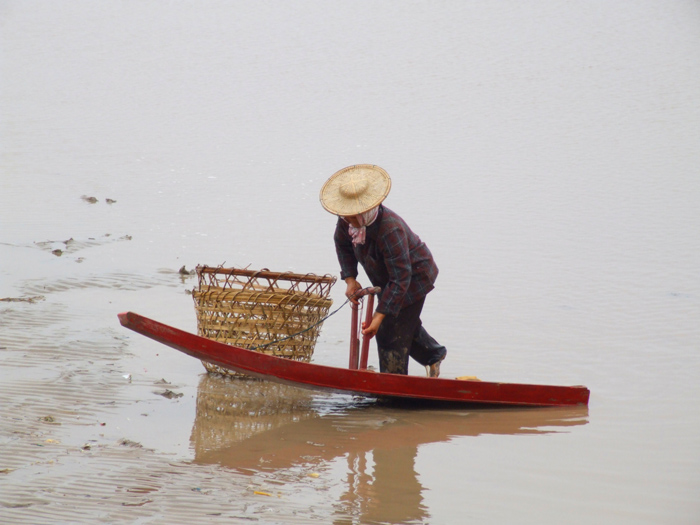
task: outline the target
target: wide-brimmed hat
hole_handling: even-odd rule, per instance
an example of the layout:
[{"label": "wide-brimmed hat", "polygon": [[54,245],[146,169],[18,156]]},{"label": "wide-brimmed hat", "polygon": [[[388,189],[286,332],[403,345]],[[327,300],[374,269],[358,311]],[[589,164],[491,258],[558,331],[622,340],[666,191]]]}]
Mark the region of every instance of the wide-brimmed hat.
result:
[{"label": "wide-brimmed hat", "polygon": [[320,200],[323,207],[332,214],[343,216],[359,215],[379,205],[387,196],[391,187],[391,180],[387,172],[378,166],[367,164],[360,164],[347,167],[338,171],[329,178],[320,191]]}]

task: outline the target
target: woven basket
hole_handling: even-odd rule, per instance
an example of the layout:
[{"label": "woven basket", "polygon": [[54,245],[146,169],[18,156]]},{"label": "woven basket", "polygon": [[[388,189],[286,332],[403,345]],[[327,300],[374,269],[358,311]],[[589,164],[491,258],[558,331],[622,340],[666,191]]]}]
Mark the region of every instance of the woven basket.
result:
[{"label": "woven basket", "polygon": [[[326,316],[332,304],[329,293],[337,278],[329,275],[321,276],[310,274],[280,273],[267,270],[256,271],[230,268],[199,266],[196,268],[198,279],[198,288],[192,291],[197,319],[198,334],[210,339],[272,355],[306,362],[310,361],[322,324],[321,320]],[[206,371],[233,376],[242,376],[235,372],[203,361]]]}]

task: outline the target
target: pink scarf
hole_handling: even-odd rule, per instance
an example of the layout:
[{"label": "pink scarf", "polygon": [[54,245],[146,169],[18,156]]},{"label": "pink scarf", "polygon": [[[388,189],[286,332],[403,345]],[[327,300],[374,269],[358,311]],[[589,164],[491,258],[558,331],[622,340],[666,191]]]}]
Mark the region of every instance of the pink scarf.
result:
[{"label": "pink scarf", "polygon": [[353,246],[361,245],[365,243],[366,235],[366,227],[372,224],[377,218],[379,206],[378,206],[357,216],[360,227],[356,228],[349,224],[349,233],[352,238],[352,242]]}]

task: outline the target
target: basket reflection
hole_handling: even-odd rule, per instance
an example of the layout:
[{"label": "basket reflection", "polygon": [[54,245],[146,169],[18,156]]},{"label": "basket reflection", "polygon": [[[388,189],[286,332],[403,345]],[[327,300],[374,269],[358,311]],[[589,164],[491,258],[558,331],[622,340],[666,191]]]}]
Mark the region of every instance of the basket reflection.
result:
[{"label": "basket reflection", "polygon": [[195,450],[195,458],[213,450],[219,450],[244,441],[258,434],[270,431],[284,425],[301,421],[317,416],[312,407],[313,393],[296,387],[244,377],[231,377],[214,374],[206,374],[201,377],[198,389],[196,404],[196,414],[190,440]]}]

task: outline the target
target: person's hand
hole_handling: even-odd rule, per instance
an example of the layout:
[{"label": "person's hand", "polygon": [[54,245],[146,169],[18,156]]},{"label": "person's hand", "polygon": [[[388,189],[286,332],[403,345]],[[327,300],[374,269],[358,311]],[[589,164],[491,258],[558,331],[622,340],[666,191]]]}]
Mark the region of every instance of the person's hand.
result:
[{"label": "person's hand", "polygon": [[385,316],[383,313],[375,312],[372,319],[370,323],[364,322],[362,324],[362,334],[370,338],[375,336]]},{"label": "person's hand", "polygon": [[362,288],[360,284],[356,279],[352,277],[347,277],[349,278],[345,279],[347,286],[345,295],[352,303],[357,304],[359,303],[358,299],[352,298],[355,293]]}]

